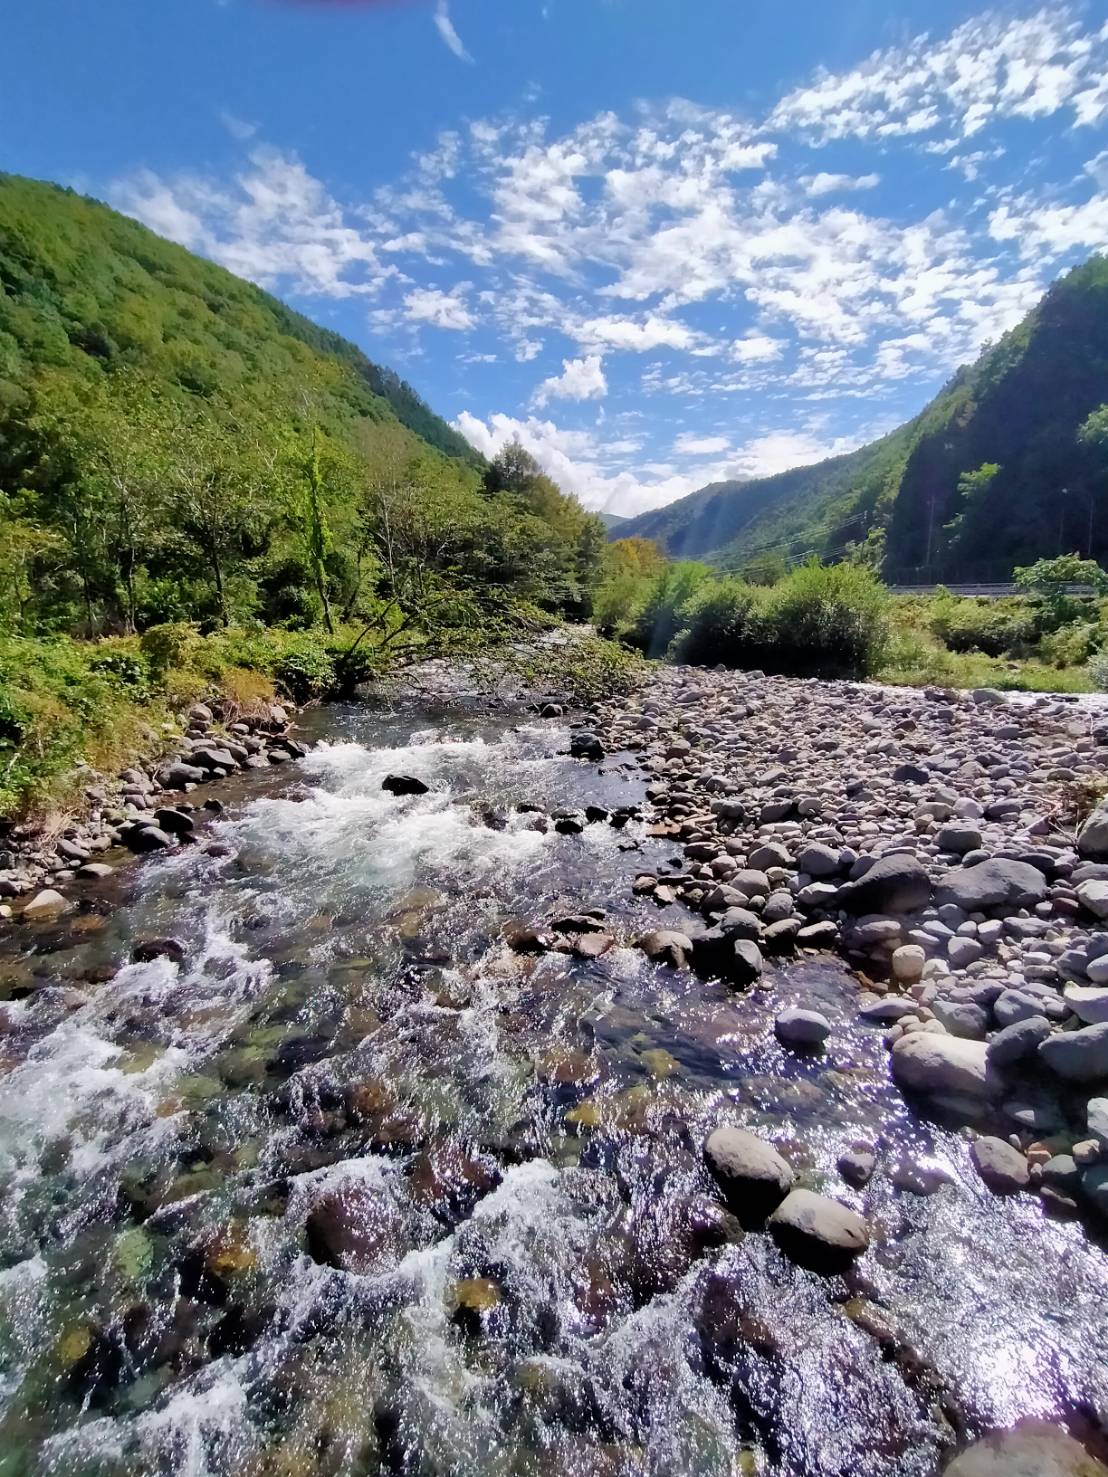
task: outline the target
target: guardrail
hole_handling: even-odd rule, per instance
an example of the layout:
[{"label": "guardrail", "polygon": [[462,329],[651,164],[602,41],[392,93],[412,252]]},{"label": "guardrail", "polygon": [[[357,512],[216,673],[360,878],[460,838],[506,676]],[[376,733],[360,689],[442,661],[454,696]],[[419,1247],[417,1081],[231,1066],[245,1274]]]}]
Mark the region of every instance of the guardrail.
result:
[{"label": "guardrail", "polygon": [[[921,585],[890,585],[889,589],[893,594],[916,595],[934,594],[938,589],[943,589],[954,595],[985,598],[1000,598],[1021,593],[1020,588],[1011,583],[936,584]],[[1064,593],[1072,595],[1091,595],[1095,592],[1091,586],[1076,584],[1065,586]]]}]

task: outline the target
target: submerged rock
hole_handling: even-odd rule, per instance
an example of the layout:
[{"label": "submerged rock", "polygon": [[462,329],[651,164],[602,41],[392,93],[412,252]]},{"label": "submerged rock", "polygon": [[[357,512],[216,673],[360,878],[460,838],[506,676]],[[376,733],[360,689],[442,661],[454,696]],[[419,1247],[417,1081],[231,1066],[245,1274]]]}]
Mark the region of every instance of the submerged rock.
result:
[{"label": "submerged rock", "polygon": [[1043,1422],[1029,1420],[1008,1430],[995,1433],[976,1443],[956,1458],[945,1470],[944,1477],[1108,1477],[1108,1467],[1094,1458],[1069,1434],[1057,1427]]}]

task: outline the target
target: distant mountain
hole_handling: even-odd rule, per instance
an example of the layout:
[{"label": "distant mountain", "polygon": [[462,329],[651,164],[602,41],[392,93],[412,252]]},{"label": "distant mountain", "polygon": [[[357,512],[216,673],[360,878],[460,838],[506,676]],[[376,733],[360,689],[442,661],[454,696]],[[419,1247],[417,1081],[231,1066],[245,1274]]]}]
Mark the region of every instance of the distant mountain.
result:
[{"label": "distant mountain", "polygon": [[908,424],[855,452],[767,478],[713,484],[678,501],[620,524],[618,537],[652,537],[675,557],[704,559],[735,568],[758,556],[780,557],[790,564],[813,553],[833,559],[865,540],[884,551],[883,572],[893,582],[1004,579],[1015,564],[1072,549],[1108,562],[1108,457],[1077,437],[1085,418],[1108,400],[1108,259],[1098,255],[1058,280],[1032,312],[973,364],[960,370],[928,406]]},{"label": "distant mountain", "polygon": [[625,527],[630,520],[626,516],[602,512],[597,515],[612,537],[621,537],[619,530]]}]

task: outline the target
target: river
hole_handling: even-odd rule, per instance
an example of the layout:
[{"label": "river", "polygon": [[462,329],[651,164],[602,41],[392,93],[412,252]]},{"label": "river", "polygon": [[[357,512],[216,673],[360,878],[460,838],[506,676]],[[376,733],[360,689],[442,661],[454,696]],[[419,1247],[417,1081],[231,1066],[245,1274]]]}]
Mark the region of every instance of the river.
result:
[{"label": "river", "polygon": [[[308,716],[316,746],[300,764],[226,781],[198,843],[87,886],[76,916],[11,930],[0,943],[0,1469],[3,1476],[337,1477],[342,1474],[766,1477],[929,1477],[974,1436],[1032,1414],[1065,1423],[1087,1440],[1108,1418],[1108,1259],[1080,1225],[1047,1219],[1038,1200],[994,1198],[971,1171],[965,1138],[915,1118],[891,1084],[880,1034],[857,1023],[852,977],[830,957],[782,968],[745,996],[646,961],[631,942],[644,928],[680,925],[681,910],[631,898],[630,880],[675,854],[637,821],[561,834],[542,819],[553,810],[637,805],[645,794],[636,769],[614,757],[599,770],[565,757],[567,729],[515,713],[398,705],[331,708]],[[848,1277],[827,1279],[795,1267],[759,1232],[743,1234],[721,1208],[699,1150],[718,1121],[741,1123],[781,1143],[804,1179],[867,1214],[875,1243]],[[618,945],[596,957],[512,951],[504,926],[601,908]],[[836,1023],[826,1050],[802,1056],[776,1043],[774,1012],[803,1001]],[[878,1145],[886,1169],[863,1192],[847,1189],[834,1170],[837,1156],[859,1137]],[[942,1186],[927,1196],[897,1187],[897,1164]],[[381,782],[395,772],[423,780],[427,793],[395,796]],[[181,946],[134,963],[135,946],[155,939]]]}]

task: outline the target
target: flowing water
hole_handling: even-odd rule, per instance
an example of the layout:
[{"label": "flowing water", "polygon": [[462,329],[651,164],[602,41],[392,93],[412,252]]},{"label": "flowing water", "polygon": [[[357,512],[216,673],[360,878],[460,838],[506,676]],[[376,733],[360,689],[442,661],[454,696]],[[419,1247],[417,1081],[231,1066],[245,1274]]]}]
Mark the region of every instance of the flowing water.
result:
[{"label": "flowing water", "polygon": [[[1079,1226],[1046,1220],[1037,1201],[994,1199],[971,1174],[964,1139],[917,1120],[889,1084],[881,1037],[855,1023],[852,979],[832,959],[793,966],[746,996],[649,963],[627,941],[681,913],[630,900],[633,875],[665,866],[673,846],[600,823],[575,836],[536,829],[536,810],[635,804],[644,794],[632,766],[609,761],[606,774],[558,755],[567,734],[555,724],[432,710],[346,708],[314,716],[322,741],[299,766],[226,782],[226,809],[181,853],[129,866],[86,892],[76,917],[13,931],[0,949],[0,1473],[297,1477],[346,1474],[780,1474],[930,1477],[974,1434],[1033,1413],[1066,1422],[1089,1440],[1108,1413],[1108,1259]],[[827,1279],[791,1266],[761,1233],[743,1235],[719,1207],[698,1151],[710,1127],[725,1119],[771,1133],[805,1177],[868,1214],[875,1245],[848,1279]],[[621,944],[597,958],[512,953],[504,924],[600,907]],[[836,1028],[824,1052],[800,1057],[775,1043],[773,1013],[801,999],[832,1016]],[[848,1190],[834,1174],[836,1156],[860,1135],[880,1145],[885,1169],[863,1193]],[[950,1183],[926,1198],[895,1188],[888,1170],[902,1160],[948,1173]],[[171,938],[185,955],[131,963],[135,941]],[[391,771],[424,779],[428,793],[394,798],[380,784]]]}]

